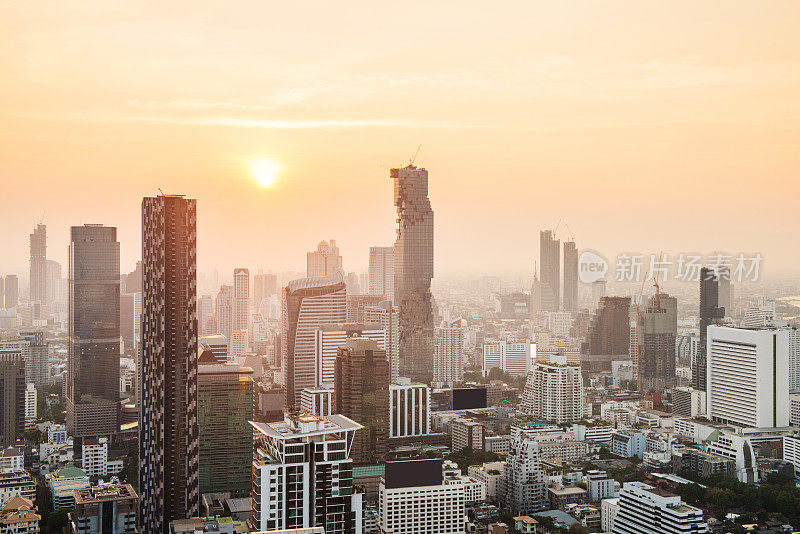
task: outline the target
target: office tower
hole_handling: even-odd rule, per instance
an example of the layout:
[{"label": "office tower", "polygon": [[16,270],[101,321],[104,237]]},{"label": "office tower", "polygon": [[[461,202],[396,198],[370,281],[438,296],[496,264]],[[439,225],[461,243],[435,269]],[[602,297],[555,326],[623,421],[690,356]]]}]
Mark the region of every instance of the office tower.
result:
[{"label": "office tower", "polygon": [[703,267],[701,270],[700,281],[699,326],[699,353],[695,361],[695,365],[692,370],[693,388],[706,392],[706,365],[707,331],[709,325],[719,325],[725,316],[725,309],[719,306],[719,280],[713,269]]},{"label": "office tower", "polygon": [[534,355],[535,348],[529,340],[518,341],[508,340],[488,340],[484,342],[483,359],[483,375],[487,377],[492,368],[497,367],[513,376],[520,377],[527,376],[532,364],[531,362]]},{"label": "office tower", "polygon": [[733,311],[733,299],[734,287],[731,283],[730,276],[730,268],[727,266],[715,266],[716,274],[716,278],[718,282],[718,293],[717,306],[723,309],[725,316],[731,316],[731,312]]},{"label": "office tower", "polygon": [[214,306],[213,299],[207,295],[203,295],[198,300],[198,310],[197,310],[199,330],[202,335],[208,335],[216,333],[216,328],[213,332],[209,330],[209,326],[215,325],[214,316]]},{"label": "office tower", "polygon": [[250,496],[252,456],[252,429],[248,421],[253,420],[254,406],[254,396],[253,369],[234,363],[218,363],[204,364],[198,364],[198,395],[199,463],[199,490],[201,495],[208,493],[229,492],[232,497],[246,497]]},{"label": "office tower", "polygon": [[120,334],[122,341],[123,353],[127,354],[131,354],[135,347],[134,342],[134,294],[128,293],[122,293],[120,296]]},{"label": "office tower", "polygon": [[346,305],[346,319],[348,323],[365,323],[365,309],[368,307],[375,307],[385,300],[384,295],[371,295],[351,294],[348,290]]},{"label": "office tower", "polygon": [[675,387],[672,393],[672,412],[681,416],[693,418],[706,414],[706,394],[704,390],[703,391],[686,387]]},{"label": "office tower", "polygon": [[37,224],[32,234],[30,234],[30,291],[29,295],[31,302],[39,302],[43,304],[47,304],[47,295],[46,240],[46,226],[42,224]]},{"label": "office tower", "polygon": [[62,269],[61,264],[53,260],[46,260],[46,292],[47,302],[45,303],[52,307],[63,302],[64,290],[64,281],[62,277]]},{"label": "office tower", "polygon": [[265,274],[260,273],[253,275],[253,285],[254,303],[257,310],[263,300],[277,294],[277,275],[273,274]]},{"label": "office tower", "polygon": [[391,375],[391,382],[396,383],[399,377],[399,309],[388,301],[382,301],[376,306],[366,306],[364,309],[364,323],[367,325],[378,325],[384,334],[384,341],[382,347],[386,351],[388,359],[390,363]]},{"label": "office tower", "polygon": [[369,284],[369,294],[376,295],[383,295],[389,300],[394,300],[394,248],[390,246],[388,247],[370,247],[368,280]]},{"label": "office tower", "polygon": [[386,453],[389,431],[389,396],[390,370],[385,351],[373,340],[365,338],[350,338],[343,347],[339,348],[336,360],[334,398],[334,412],[360,423],[363,427],[356,435],[351,451],[351,457],[355,463],[376,463],[383,460]]},{"label": "office tower", "polygon": [[407,379],[400,379],[401,383],[389,385],[390,406],[389,437],[394,438],[420,436],[430,434],[430,415],[431,411],[430,402],[430,389],[426,384],[412,383]]},{"label": "office tower", "polygon": [[335,367],[339,348],[345,345],[350,337],[361,337],[370,339],[375,341],[381,350],[386,351],[386,341],[387,337],[384,330],[376,324],[371,325],[343,323],[323,324],[316,327],[314,333],[315,386],[333,385],[335,378]]},{"label": "office tower", "polygon": [[514,292],[500,296],[500,317],[506,319],[528,319],[531,315],[530,307],[531,303],[531,297],[521,292]]},{"label": "office tower", "polygon": [[292,281],[283,289],[281,351],[283,362],[282,368],[286,387],[286,406],[293,407],[299,405],[303,388],[316,386],[315,331],[321,324],[344,323],[346,318],[346,288],[341,271],[336,270],[331,276],[324,278],[306,278]]},{"label": "office tower", "polygon": [[540,278],[542,295],[541,300],[542,311],[559,311],[560,295],[560,241],[556,239],[552,231],[548,230],[540,231],[540,264],[541,274]]},{"label": "office tower", "polygon": [[400,308],[399,322],[400,330],[400,375],[427,383],[432,380],[433,338],[434,321],[432,297],[430,289],[433,276],[434,217],[428,195],[428,171],[410,165],[404,168],[391,169],[390,175],[394,182],[394,196],[398,223],[397,236],[394,246],[394,304]]},{"label": "office tower", "polygon": [[24,354],[26,377],[27,382],[32,382],[37,387],[44,387],[48,385],[49,379],[49,344],[45,339],[43,331],[37,331],[33,332],[20,332],[19,339],[27,341],[27,346]]},{"label": "office tower", "polygon": [[0,403],[1,401],[0,412],[2,416],[0,420],[0,443],[4,447],[13,446],[17,440],[22,439],[25,426],[25,391],[26,387],[25,368],[22,351],[18,349],[0,349]]},{"label": "office tower", "polygon": [[75,490],[75,508],[69,515],[71,534],[90,534],[94,533],[113,534],[132,534],[137,532],[137,511],[139,500],[138,496],[130,484],[111,484],[92,486]]},{"label": "office tower", "polygon": [[234,270],[233,295],[233,314],[232,331],[247,330],[249,326],[250,296],[249,270],[245,268],[238,268]]},{"label": "office tower", "polygon": [[613,520],[612,534],[665,534],[704,533],[708,532],[708,526],[703,521],[703,511],[682,502],[680,496],[671,494],[642,482],[628,482],[623,485],[619,499],[619,508]]},{"label": "office tower", "polygon": [[443,478],[442,459],[419,459],[387,462],[385,472],[379,484],[379,505],[380,531],[398,534],[430,533],[445,534],[460,534],[464,532],[464,523],[466,500],[466,487],[462,482],[449,484]]},{"label": "office tower", "polygon": [[326,385],[318,387],[304,389],[301,396],[301,403],[300,407],[302,411],[319,417],[331,415],[335,412],[333,411],[334,395],[334,385]]},{"label": "office tower", "polygon": [[549,363],[537,362],[527,379],[522,401],[522,411],[536,418],[561,424],[580,421],[584,416],[583,397],[583,382],[580,365],[568,364],[566,356],[551,356]]},{"label": "office tower", "polygon": [[673,388],[676,382],[675,367],[676,354],[675,349],[677,330],[677,299],[658,292],[650,298],[648,304],[640,313],[640,336],[641,342],[639,350],[638,368],[639,386],[641,391],[660,391]]},{"label": "office tower", "polygon": [[599,302],[599,306],[591,320],[588,337],[588,355],[623,355],[628,356],[630,347],[630,297],[602,297]]},{"label": "office tower", "polygon": [[119,430],[119,366],[120,344],[120,276],[119,258],[120,250],[116,228],[99,225],[72,226],[68,255],[69,269],[68,289],[69,295],[68,353],[67,428],[73,436],[80,437],[116,434]]},{"label": "office tower", "polygon": [[5,278],[5,309],[10,309],[18,307],[19,300],[18,277],[15,275],[7,275]]},{"label": "office tower", "polygon": [[598,307],[601,299],[606,296],[607,290],[607,281],[603,278],[592,283],[591,289],[592,291],[592,300],[594,308]]},{"label": "office tower", "polygon": [[237,330],[232,332],[231,335],[229,347],[229,353],[231,357],[241,356],[250,353],[249,335],[248,330],[244,329],[242,330]]},{"label": "office tower", "polygon": [[712,421],[749,427],[771,428],[789,426],[789,378],[787,374],[789,353],[789,333],[784,330],[752,330],[711,325],[708,329],[707,375],[707,414]]},{"label": "office tower", "polygon": [[250,422],[255,430],[255,448],[252,466],[252,489],[253,513],[250,520],[250,528],[255,531],[323,527],[326,534],[355,534],[361,532],[363,494],[354,492],[352,476],[352,460],[348,454],[361,425],[341,415],[320,417],[290,411],[282,422],[266,423]]},{"label": "office tower", "polygon": [[574,241],[565,241],[563,247],[563,260],[564,266],[563,281],[564,285],[563,290],[563,302],[564,310],[575,314],[578,310],[578,251]]},{"label": "office tower", "polygon": [[198,479],[198,447],[197,376],[198,343],[196,309],[196,200],[174,195],[161,195],[157,197],[144,197],[142,204],[142,268],[143,292],[141,366],[140,376],[142,393],[139,416],[139,478],[141,531],[151,533],[168,533],[170,520],[198,516],[199,508]]},{"label": "office tower", "polygon": [[451,322],[442,321],[441,325],[435,330],[435,343],[434,360],[433,383],[451,386],[461,382],[464,372],[464,365],[465,355],[464,350],[466,322],[462,316]]},{"label": "office tower", "polygon": [[503,468],[502,490],[499,499],[502,506],[508,509],[515,516],[525,515],[545,510],[547,506],[547,497],[546,484],[547,476],[541,465],[541,458],[538,441],[521,433],[512,438],[510,450]]},{"label": "office tower", "polygon": [[216,314],[217,332],[222,334],[228,339],[230,339],[233,328],[234,319],[233,286],[227,285],[222,285],[218,293],[216,300]]},{"label": "office tower", "polygon": [[330,240],[330,244],[325,241],[321,241],[317,247],[317,251],[307,252],[307,278],[329,277],[342,269],[342,260],[335,240]]}]

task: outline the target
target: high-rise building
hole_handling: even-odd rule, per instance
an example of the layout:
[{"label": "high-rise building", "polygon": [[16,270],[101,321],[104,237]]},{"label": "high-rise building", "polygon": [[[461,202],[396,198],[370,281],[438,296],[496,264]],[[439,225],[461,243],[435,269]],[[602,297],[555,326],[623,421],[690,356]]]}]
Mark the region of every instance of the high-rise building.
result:
[{"label": "high-rise building", "polygon": [[214,306],[213,299],[208,295],[204,295],[198,298],[198,309],[197,311],[199,328],[201,335],[210,335],[216,333],[216,328],[211,329],[210,326],[216,326],[216,320],[211,321],[214,317]]},{"label": "high-rise building", "polygon": [[707,339],[707,328],[711,325],[720,325],[725,315],[725,309],[719,306],[719,284],[720,280],[714,270],[702,267],[700,277],[699,329],[699,350],[692,372],[693,387],[701,391],[706,391],[706,361]]},{"label": "high-rise building", "polygon": [[360,534],[363,520],[362,501],[363,494],[353,490],[352,461],[348,454],[361,425],[341,415],[319,417],[304,413],[290,412],[282,422],[268,423],[250,422],[255,430],[255,448],[252,466],[252,491],[253,511],[249,525],[253,531],[268,531],[284,529],[307,529],[311,527],[323,527],[326,534]]},{"label": "high-rise building", "polygon": [[463,376],[465,355],[464,351],[466,322],[462,316],[457,319],[449,322],[443,321],[435,331],[435,343],[434,360],[433,383],[451,386],[460,382]]},{"label": "high-rise building", "polygon": [[25,426],[25,365],[21,351],[17,350],[0,350],[0,415],[0,444],[4,447],[12,447],[18,439],[22,439]]},{"label": "high-rise building", "polygon": [[535,346],[528,340],[519,341],[507,340],[488,340],[484,342],[483,351],[483,375],[487,377],[492,368],[497,367],[513,376],[520,377],[526,376],[530,370],[535,353]]},{"label": "high-rise building", "polygon": [[551,356],[549,363],[537,362],[528,377],[523,395],[522,406],[522,411],[540,419],[554,422],[558,424],[580,421],[584,417],[583,400],[583,382],[580,365],[567,363],[567,356]]},{"label": "high-rise building", "polygon": [[249,497],[251,486],[252,446],[252,428],[248,422],[253,419],[254,407],[254,387],[252,377],[253,369],[232,362],[203,364],[202,354],[198,368],[198,417],[199,439],[199,494],[228,492],[234,497]]},{"label": "high-rise building", "polygon": [[99,225],[72,226],[69,250],[69,272],[68,377],[66,411],[68,430],[77,437],[117,434],[119,430],[120,310],[120,245],[117,239],[117,228]]},{"label": "high-rise building", "polygon": [[286,390],[286,405],[292,407],[299,405],[303,388],[317,386],[317,372],[315,343],[317,327],[324,324],[344,323],[346,319],[346,288],[341,271],[335,271],[331,276],[323,278],[308,278],[291,281],[283,290],[281,350]]},{"label": "high-rise building", "polygon": [[368,307],[373,307],[377,306],[386,299],[383,295],[359,294],[351,294],[348,288],[347,301],[347,316],[346,318],[348,323],[365,323],[365,309]]},{"label": "high-rise building", "polygon": [[342,259],[335,240],[330,240],[330,244],[326,241],[321,241],[317,247],[317,251],[307,252],[307,278],[329,277],[338,271],[342,271]]},{"label": "high-rise building", "polygon": [[591,321],[588,338],[588,355],[628,355],[630,340],[630,297],[601,297],[599,305]]},{"label": "high-rise building", "polygon": [[361,337],[371,339],[377,342],[379,348],[386,351],[386,336],[384,330],[377,325],[344,323],[342,324],[321,324],[314,331],[315,339],[314,345],[315,357],[315,386],[333,385],[335,378],[335,367],[339,348],[345,346],[350,337]]},{"label": "high-rise building", "polygon": [[176,195],[162,195],[157,197],[144,197],[142,205],[142,247],[143,293],[141,367],[140,375],[142,392],[139,417],[139,477],[141,531],[151,533],[169,533],[169,521],[196,516],[199,512],[198,473],[198,409],[197,405],[198,339],[196,311],[196,200]]},{"label": "high-rise building", "polygon": [[399,375],[399,309],[388,301],[382,301],[376,306],[366,306],[364,309],[364,323],[367,325],[378,325],[384,334],[384,338],[383,347],[386,351],[390,363],[391,375],[391,380],[393,383],[397,382]]},{"label": "high-rise building", "polygon": [[249,270],[245,268],[237,268],[234,270],[233,295],[233,318],[232,331],[245,330],[249,329],[250,297],[250,291]]},{"label": "high-rise building", "polygon": [[44,332],[40,331],[35,331],[31,332],[20,332],[19,339],[27,341],[27,349],[24,357],[25,361],[26,381],[34,383],[38,387],[44,387],[48,385],[49,381],[49,344],[45,339]]},{"label": "high-rise building", "polygon": [[277,275],[273,274],[267,274],[259,273],[253,275],[253,287],[254,303],[257,310],[264,299],[277,294]]},{"label": "high-rise building", "polygon": [[52,308],[58,305],[62,305],[64,301],[65,289],[64,279],[62,277],[62,268],[61,264],[53,260],[46,260],[46,290],[47,304]]},{"label": "high-rise building", "polygon": [[754,330],[711,325],[708,329],[707,372],[707,388],[706,393],[708,416],[712,421],[749,427],[771,428],[789,426],[789,380],[788,376],[789,334],[784,330]]},{"label": "high-rise building", "polygon": [[560,242],[550,230],[545,230],[540,232],[540,264],[541,274],[540,279],[542,294],[541,301],[542,311],[559,311],[560,297]]},{"label": "high-rise building", "polygon": [[680,496],[671,494],[642,482],[628,482],[623,485],[619,499],[619,508],[613,520],[612,534],[665,534],[704,533],[708,532],[708,526],[703,521],[703,511],[682,502]]},{"label": "high-rise building", "polygon": [[35,424],[37,416],[37,390],[35,384],[31,382],[26,382],[25,397],[24,403],[25,405],[25,415],[24,415],[26,427]]},{"label": "high-rise building", "polygon": [[563,302],[564,310],[574,313],[578,312],[578,251],[574,241],[565,241],[563,245],[563,261],[564,265],[563,280],[564,284],[563,291]]},{"label": "high-rise building", "polygon": [[733,309],[733,303],[734,287],[731,283],[730,276],[730,268],[727,266],[717,266],[716,271],[718,283],[718,301],[717,305],[723,309],[726,316],[730,316]]},{"label": "high-rise building", "polygon": [[37,224],[32,234],[30,234],[30,290],[29,297],[32,302],[39,302],[43,304],[47,304],[47,294],[46,239],[46,226],[43,224]]},{"label": "high-rise building", "polygon": [[433,340],[434,321],[432,295],[430,289],[433,276],[434,236],[434,216],[428,196],[428,171],[410,165],[404,168],[391,169],[390,175],[394,182],[394,198],[398,220],[397,236],[394,246],[394,304],[400,308],[399,324],[400,328],[400,375],[428,383],[432,380]]},{"label": "high-rise building", "polygon": [[426,435],[430,433],[430,418],[431,408],[430,389],[426,384],[414,383],[407,379],[400,378],[400,384],[393,384],[389,385],[390,403],[390,410],[389,433],[390,438],[406,437]]},{"label": "high-rise building", "polygon": [[600,299],[606,296],[607,292],[607,280],[603,278],[592,283],[591,287],[592,293],[592,301],[595,308],[599,305]]},{"label": "high-rise building", "polygon": [[383,460],[387,450],[389,431],[389,396],[390,370],[385,351],[374,340],[356,337],[347,339],[345,346],[338,348],[335,371],[334,404],[333,412],[344,416],[357,422],[364,427],[356,435],[351,451],[351,457],[355,463],[376,463]]},{"label": "high-rise building", "polygon": [[464,522],[466,499],[466,484],[460,480],[449,483],[443,478],[442,459],[421,459],[387,462],[385,472],[379,484],[379,505],[380,531],[398,534],[430,533],[445,534],[461,534],[464,530]]},{"label": "high-rise building", "polygon": [[229,340],[233,331],[234,317],[234,291],[233,286],[223,284],[220,288],[216,300],[216,319],[217,333],[221,333]]},{"label": "high-rise building", "polygon": [[9,309],[16,308],[19,303],[19,288],[17,275],[7,275],[5,278],[5,309]]},{"label": "high-rise building", "polygon": [[374,295],[383,295],[389,300],[394,300],[394,248],[390,246],[388,247],[370,247],[369,266],[369,272],[368,276],[369,286],[369,294]]},{"label": "high-rise building", "polygon": [[639,349],[638,366],[639,387],[643,391],[660,391],[674,388],[676,381],[675,367],[676,353],[675,349],[677,333],[677,299],[662,293],[658,293],[649,299],[648,305],[641,311],[639,324],[641,344]]},{"label": "high-rise building", "polygon": [[3,276],[0,276],[0,309],[4,309],[5,307],[5,280]]},{"label": "high-rise building", "polygon": [[515,516],[526,515],[544,510],[547,506],[547,495],[546,486],[547,476],[541,464],[541,456],[538,443],[535,439],[520,433],[512,439],[510,451],[503,469],[503,476],[499,498],[501,505],[509,510]]}]

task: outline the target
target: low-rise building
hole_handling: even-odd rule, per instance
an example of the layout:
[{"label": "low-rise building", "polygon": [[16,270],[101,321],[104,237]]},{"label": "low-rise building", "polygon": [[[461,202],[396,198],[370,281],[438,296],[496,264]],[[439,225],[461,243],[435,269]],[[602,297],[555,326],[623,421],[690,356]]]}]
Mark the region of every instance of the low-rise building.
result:
[{"label": "low-rise building", "polygon": [[75,500],[73,491],[83,489],[90,486],[89,477],[85,471],[71,464],[69,464],[45,476],[45,480],[51,494],[53,509],[70,509],[74,507]]},{"label": "low-rise building", "polygon": [[641,459],[646,449],[646,436],[640,432],[623,430],[617,430],[612,434],[611,445],[611,452],[616,455],[628,458],[636,456]]},{"label": "low-rise building", "polygon": [[502,470],[506,462],[493,462],[480,465],[468,466],[468,475],[472,478],[481,482],[486,485],[486,497],[491,500],[497,501],[498,497],[498,493],[503,476]]},{"label": "low-rise building", "polygon": [[74,510],[69,514],[71,534],[92,534],[96,533],[111,534],[133,534],[137,533],[136,518],[138,503],[138,496],[130,484],[116,484],[112,485],[93,486],[78,490],[73,490],[73,496],[75,505]]},{"label": "low-rise building", "polygon": [[7,501],[0,509],[0,532],[11,534],[36,534],[40,532],[39,523],[41,516],[37,514],[37,509],[34,505],[31,499],[20,496],[16,496]]},{"label": "low-rise building", "polygon": [[13,498],[20,496],[31,500],[35,500],[36,489],[35,488],[35,482],[31,475],[25,470],[17,470],[0,473],[0,507]]},{"label": "low-rise building", "polygon": [[484,424],[473,419],[463,418],[456,418],[451,422],[452,442],[452,450],[455,452],[463,450],[465,448],[470,448],[476,450],[484,450],[484,440],[485,428]]},{"label": "low-rise building", "polygon": [[615,481],[612,477],[608,476],[607,472],[602,470],[589,470],[585,476],[585,481],[589,500],[593,502],[597,502],[610,497],[614,496]]},{"label": "low-rise building", "polygon": [[566,510],[566,506],[569,504],[578,503],[585,503],[587,496],[587,491],[584,489],[576,486],[566,487],[559,485],[555,485],[548,487],[548,496],[551,509],[555,509]]},{"label": "low-rise building", "polygon": [[601,500],[601,532],[612,532],[616,515],[619,510],[619,498],[610,498]]}]

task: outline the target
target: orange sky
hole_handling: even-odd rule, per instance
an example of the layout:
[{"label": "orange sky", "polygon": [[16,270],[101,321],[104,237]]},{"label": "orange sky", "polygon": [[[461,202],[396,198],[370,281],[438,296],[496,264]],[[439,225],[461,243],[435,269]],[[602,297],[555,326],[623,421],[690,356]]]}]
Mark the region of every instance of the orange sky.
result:
[{"label": "orange sky", "polygon": [[[762,252],[765,273],[792,272],[798,261],[800,121],[800,2],[523,1],[519,2],[218,2],[101,2],[15,1],[0,3],[0,184],[4,195],[0,252],[0,273],[27,273],[27,236],[42,214],[48,227],[50,258],[65,261],[69,225],[93,222],[119,226],[124,271],[139,257],[140,197],[158,192],[183,193],[198,199],[200,268],[227,271],[235,265],[276,270],[304,268],[305,252],[322,239],[337,238],[348,270],[365,268],[369,245],[389,245],[394,237],[394,212],[388,167],[405,163],[422,142],[419,164],[428,168],[436,226],[436,272],[524,272],[538,254],[538,231],[566,219],[579,244],[612,255],[621,250],[648,252]],[[260,189],[247,168],[255,158],[272,158],[283,167],[275,187]]]}]

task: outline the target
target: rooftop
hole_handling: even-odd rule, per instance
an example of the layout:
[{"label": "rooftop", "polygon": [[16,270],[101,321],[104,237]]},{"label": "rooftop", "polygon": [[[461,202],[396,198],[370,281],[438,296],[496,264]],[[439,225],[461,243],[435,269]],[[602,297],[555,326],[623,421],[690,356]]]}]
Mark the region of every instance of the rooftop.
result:
[{"label": "rooftop", "polygon": [[133,488],[130,484],[113,485],[95,486],[82,489],[77,489],[73,490],[76,505],[91,502],[112,501],[124,499],[139,499]]}]

